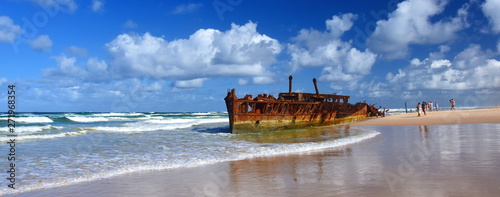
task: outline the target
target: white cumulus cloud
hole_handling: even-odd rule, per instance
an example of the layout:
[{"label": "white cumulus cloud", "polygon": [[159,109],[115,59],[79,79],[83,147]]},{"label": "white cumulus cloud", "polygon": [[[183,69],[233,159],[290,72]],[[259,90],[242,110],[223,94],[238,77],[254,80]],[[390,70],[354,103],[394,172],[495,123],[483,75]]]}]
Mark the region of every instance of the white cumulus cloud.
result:
[{"label": "white cumulus cloud", "polygon": [[131,20],[127,20],[124,24],[123,26],[126,28],[136,28],[138,26],[135,22]]},{"label": "white cumulus cloud", "polygon": [[86,48],[82,48],[75,46],[71,46],[67,48],[66,47],[65,51],[71,54],[76,55],[81,57],[85,57],[89,54],[88,53]]},{"label": "white cumulus cloud", "polygon": [[451,66],[451,62],[449,60],[443,59],[441,60],[437,60],[432,62],[430,66],[431,69],[436,69],[444,67],[449,67]]},{"label": "white cumulus cloud", "polygon": [[[468,90],[490,88],[500,88],[500,61],[491,58],[491,52],[482,50],[478,45],[473,44],[455,56],[454,61],[446,59],[435,59],[427,58],[424,60],[413,60],[411,65],[401,70],[395,75],[390,73],[386,79],[391,85],[391,87],[396,87],[407,90]],[[419,62],[419,66],[415,66],[414,62]],[[478,58],[471,58],[471,55]]]},{"label": "white cumulus cloud", "polygon": [[5,78],[0,78],[0,86],[3,86],[8,80]]},{"label": "white cumulus cloud", "polygon": [[486,64],[487,59],[491,57],[493,52],[486,52],[481,50],[481,46],[476,44],[471,44],[470,46],[458,54],[454,59],[454,67],[461,70],[463,69],[467,69],[474,68],[479,65],[483,65]]},{"label": "white cumulus cloud", "polygon": [[500,61],[495,59],[496,54],[489,50],[482,50],[477,44],[471,44],[470,46],[463,49],[453,57],[449,58],[445,58],[439,54],[449,51],[446,45],[441,46],[438,52],[430,53],[428,57],[423,59],[413,58],[405,68],[398,69],[397,73],[388,72],[383,82],[366,82],[361,84],[359,89],[362,94],[371,97],[383,96],[380,99],[399,98],[415,103],[425,99],[439,100],[443,102],[447,99],[455,97],[460,100],[462,106],[474,106],[498,104],[498,90],[500,90]]},{"label": "white cumulus cloud", "polygon": [[14,41],[16,37],[22,34],[23,32],[20,26],[14,24],[13,20],[10,17],[6,16],[0,16],[0,42],[2,42],[9,43]]},{"label": "white cumulus cloud", "polygon": [[34,39],[29,41],[29,43],[33,50],[40,52],[45,52],[50,51],[50,50],[52,46],[52,41],[48,35],[41,35]]},{"label": "white cumulus cloud", "polygon": [[278,41],[256,31],[257,24],[250,22],[242,26],[233,24],[230,30],[223,32],[213,29],[199,29],[187,39],[174,40],[169,42],[161,37],[156,37],[147,33],[143,35],[123,34],[118,36],[106,46],[110,54],[110,60],[109,64],[111,71],[116,78],[138,77],[171,79],[178,80],[188,80],[200,78],[226,76],[232,77],[249,76],[271,76],[268,66],[276,61],[276,55],[281,52],[281,46]]},{"label": "white cumulus cloud", "polygon": [[179,88],[199,88],[203,86],[203,82],[207,80],[207,78],[198,78],[196,79],[186,80],[182,80],[176,81],[174,87]]},{"label": "white cumulus cloud", "polygon": [[103,60],[96,58],[88,58],[86,62],[81,64],[77,63],[77,58],[73,57],[68,57],[65,55],[58,56],[52,57],[56,61],[58,66],[55,68],[48,68],[43,70],[43,76],[48,79],[57,79],[55,80],[64,79],[75,83],[86,82],[102,82],[111,80],[110,73],[108,68],[108,64]]},{"label": "white cumulus cloud", "polygon": [[264,76],[255,76],[257,77],[253,77],[253,83],[256,84],[270,84],[275,82],[275,81],[272,77]]},{"label": "white cumulus cloud", "polygon": [[385,58],[392,59],[405,57],[409,52],[409,44],[436,44],[445,42],[456,38],[456,33],[468,26],[466,19],[467,15],[468,3],[457,11],[457,16],[450,19],[446,17],[438,21],[431,22],[432,17],[442,13],[448,1],[440,0],[407,0],[398,4],[397,9],[390,14],[388,19],[378,21],[376,28],[372,35],[368,38],[367,43],[368,47],[374,52],[379,54],[383,54]]},{"label": "white cumulus cloud", "polygon": [[189,13],[193,12],[197,10],[203,6],[203,4],[199,3],[197,4],[192,3],[188,4],[183,4],[176,6],[176,7],[172,13],[175,14],[180,14]]},{"label": "white cumulus cloud", "polygon": [[98,0],[93,0],[92,3],[92,11],[94,12],[98,12],[102,11],[104,4],[102,1]]},{"label": "white cumulus cloud", "polygon": [[500,7],[500,1],[496,0],[486,0],[482,7],[483,12],[487,18],[488,18],[491,25],[492,29],[495,33],[500,33],[500,11],[499,13]]},{"label": "white cumulus cloud", "polygon": [[61,55],[61,56],[52,57],[57,61],[58,65],[58,68],[51,68],[45,69],[42,74],[46,77],[53,78],[81,78],[85,72],[83,69],[75,65],[76,59],[77,58],[71,57],[66,57],[65,55]]},{"label": "white cumulus cloud", "polygon": [[349,13],[338,16],[334,16],[325,22],[327,31],[323,32],[312,29],[302,29],[297,36],[293,38],[294,44],[288,44],[288,51],[292,59],[291,63],[294,70],[306,66],[319,66],[324,67],[321,75],[319,79],[326,81],[347,81],[358,80],[370,73],[371,68],[375,62],[377,55],[367,50],[363,52],[353,47],[351,42],[345,42],[340,39],[344,32],[350,30],[357,15]]}]

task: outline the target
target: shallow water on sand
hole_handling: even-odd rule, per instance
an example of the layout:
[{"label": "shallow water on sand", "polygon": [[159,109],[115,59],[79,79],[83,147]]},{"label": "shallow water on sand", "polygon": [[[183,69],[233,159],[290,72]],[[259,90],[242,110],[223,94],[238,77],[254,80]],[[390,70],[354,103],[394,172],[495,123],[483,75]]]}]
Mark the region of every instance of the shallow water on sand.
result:
[{"label": "shallow water on sand", "polygon": [[380,136],[366,141],[339,149],[330,149],[294,157],[266,158],[255,160],[236,161],[231,163],[230,170],[231,184],[235,186],[228,190],[221,190],[221,193],[227,192],[231,195],[242,194],[258,196],[262,195],[279,196],[354,196],[497,196],[500,192],[500,134],[500,124],[491,124],[484,124],[413,126],[384,126],[362,127],[381,132]]}]

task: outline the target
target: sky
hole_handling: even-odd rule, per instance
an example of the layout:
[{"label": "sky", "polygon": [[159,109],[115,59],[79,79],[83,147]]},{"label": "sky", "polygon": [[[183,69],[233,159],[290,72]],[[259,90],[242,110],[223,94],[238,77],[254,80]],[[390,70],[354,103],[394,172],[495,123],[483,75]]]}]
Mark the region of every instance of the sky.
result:
[{"label": "sky", "polygon": [[441,107],[449,107],[449,99],[454,99],[459,107],[500,105],[500,0],[389,0],[385,1],[335,0],[302,1],[262,0],[154,1],[78,0],[0,0],[0,103],[0,110],[7,112],[8,85],[16,85],[16,111],[23,112],[188,112],[226,111],[223,99],[231,88],[235,88],[238,96],[279,93],[288,91],[288,75],[294,75],[293,92],[314,92],[312,78],[317,78],[320,94],[334,93],[351,96],[350,103],[365,102],[388,108],[414,108],[417,102],[428,101],[438,102]]}]

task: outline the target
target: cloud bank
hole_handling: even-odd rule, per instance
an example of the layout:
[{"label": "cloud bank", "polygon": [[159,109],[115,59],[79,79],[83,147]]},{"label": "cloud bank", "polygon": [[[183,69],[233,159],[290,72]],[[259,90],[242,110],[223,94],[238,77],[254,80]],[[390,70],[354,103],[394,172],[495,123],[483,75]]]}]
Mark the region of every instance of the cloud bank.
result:
[{"label": "cloud bank", "polygon": [[447,5],[448,1],[438,0],[408,0],[398,4],[397,9],[389,14],[388,20],[381,20],[376,23],[376,28],[372,35],[368,38],[367,43],[368,47],[374,52],[379,54],[388,59],[405,58],[409,53],[409,45],[414,44],[437,44],[456,39],[458,31],[462,30],[468,26],[466,19],[467,15],[468,4],[457,11],[457,16],[452,18],[446,18],[436,21],[431,21],[431,18],[442,13]]},{"label": "cloud bank", "polygon": [[350,13],[349,13],[338,16],[334,16],[330,19],[325,21],[326,31],[322,32],[314,29],[302,29],[297,36],[293,38],[294,43],[288,45],[288,52],[291,57],[291,64],[294,71],[302,67],[323,67],[322,73],[319,79],[325,81],[355,81],[370,73],[371,68],[378,56],[368,50],[360,51],[352,46],[352,41],[344,41],[340,38],[344,33],[352,28],[353,22],[358,16]]},{"label": "cloud bank", "polygon": [[230,30],[223,32],[213,29],[199,29],[187,39],[174,40],[169,42],[161,37],[155,37],[148,33],[143,35],[131,34],[122,34],[106,45],[110,56],[109,66],[114,78],[149,78],[158,79],[189,80],[208,77],[245,77],[270,76],[274,73],[269,70],[269,66],[276,61],[276,55],[280,53],[282,46],[277,40],[257,32],[255,23],[250,22],[241,26],[233,24]]},{"label": "cloud bank", "polygon": [[[485,48],[479,44],[457,47],[455,42],[469,25],[467,21],[469,8],[467,3],[453,11],[452,16],[443,16],[448,1],[434,0],[409,0],[399,3],[396,10],[389,14],[387,19],[378,21],[372,35],[367,39],[367,49],[355,48],[349,34],[359,17],[351,13],[335,15],[325,21],[324,30],[312,29],[302,29],[286,43],[281,43],[276,39],[257,31],[257,24],[252,22],[241,25],[232,24],[230,29],[225,31],[214,29],[200,29],[183,39],[168,40],[164,37],[150,34],[124,33],[117,36],[103,46],[107,49],[106,60],[88,56],[86,49],[73,46],[66,48],[66,54],[52,57],[58,66],[43,70],[43,77],[57,86],[62,100],[78,101],[84,99],[105,99],[128,98],[132,95],[144,95],[144,97],[161,99],[171,92],[182,92],[178,98],[190,97],[194,100],[193,90],[202,91],[201,87],[220,78],[236,78],[239,85],[264,84],[276,83],[274,79],[287,70],[291,73],[298,73],[303,69],[309,72],[318,72],[320,81],[330,83],[331,89],[359,95],[380,98],[421,98],[433,93],[437,95],[446,95],[450,92],[462,92],[466,94],[475,91],[494,92],[500,89],[500,62],[498,58],[500,51],[500,39],[493,47]],[[0,38],[0,42],[10,42],[23,32],[9,17],[0,17]],[[500,27],[496,1],[488,0],[480,7],[486,17],[492,33],[500,33]],[[32,48],[38,51],[50,50],[52,44],[46,34],[30,41]],[[426,52],[417,55],[411,51],[414,45],[427,46]],[[34,98],[52,98],[42,92],[33,90]],[[395,67],[374,70],[374,66],[384,66],[385,60]],[[138,25],[129,19],[123,27],[134,28]],[[179,7],[183,13],[189,11],[188,6]],[[403,62],[400,66],[392,61],[398,61]],[[428,52],[434,48],[438,48],[433,53]],[[418,58],[411,58],[404,62],[410,55]],[[375,75],[369,75],[374,71],[379,73]],[[171,91],[164,91],[169,87]]]},{"label": "cloud bank", "polygon": [[386,81],[379,83],[365,84],[370,96],[377,97],[396,97],[408,95],[412,92],[419,92],[438,91],[474,91],[490,89],[491,90],[500,88],[500,61],[494,59],[495,53],[487,50],[482,50],[479,45],[472,44],[463,50],[451,59],[441,58],[448,50],[442,50],[439,52],[432,53],[426,58],[422,60],[417,58],[412,59],[409,65],[395,73],[389,72],[386,77]]}]

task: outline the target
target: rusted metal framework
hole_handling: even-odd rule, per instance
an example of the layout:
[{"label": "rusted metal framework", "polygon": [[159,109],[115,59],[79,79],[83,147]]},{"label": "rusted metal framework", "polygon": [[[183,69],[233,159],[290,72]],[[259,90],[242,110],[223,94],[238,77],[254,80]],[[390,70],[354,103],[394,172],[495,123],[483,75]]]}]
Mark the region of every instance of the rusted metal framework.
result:
[{"label": "rusted metal framework", "polygon": [[289,93],[280,93],[277,98],[267,94],[259,95],[254,98],[250,94],[242,98],[237,98],[235,89],[230,90],[225,98],[230,122],[230,128],[232,133],[240,133],[255,132],[302,127],[308,126],[325,125],[354,121],[362,119],[369,115],[378,111],[371,105],[364,103],[349,104],[348,101],[350,97],[348,96],[332,94],[319,94],[316,82],[316,79],[312,79],[315,86],[316,93],[300,93],[292,92],[292,76],[289,76]]}]

